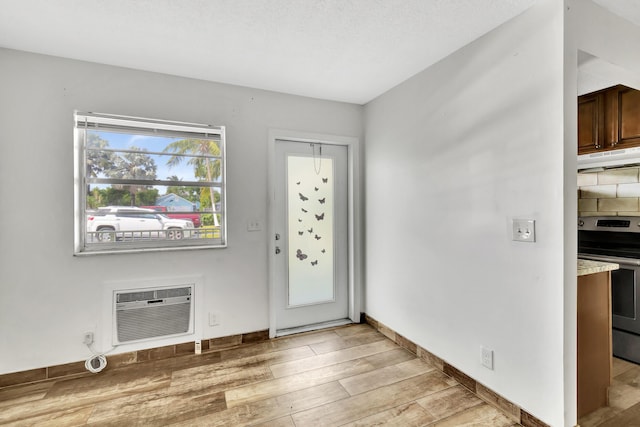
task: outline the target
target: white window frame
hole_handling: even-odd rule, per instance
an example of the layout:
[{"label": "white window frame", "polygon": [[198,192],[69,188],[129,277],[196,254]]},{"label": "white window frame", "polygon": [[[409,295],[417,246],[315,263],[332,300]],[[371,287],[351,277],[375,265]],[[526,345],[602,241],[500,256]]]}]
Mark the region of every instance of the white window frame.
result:
[{"label": "white window frame", "polygon": [[[74,116],[74,255],[89,255],[98,254],[185,250],[216,248],[225,248],[227,244],[226,179],[226,158],[225,127],[200,124],[97,113],[84,113],[75,111]],[[198,139],[209,139],[217,141],[220,148],[220,156],[211,157],[220,161],[220,176],[211,187],[215,187],[220,193],[219,209],[215,210],[214,215],[219,214],[219,238],[196,238],[173,240],[159,238],[137,241],[96,243],[87,239],[87,204],[86,187],[93,182],[109,183],[110,179],[87,177],[87,146],[87,134],[89,130],[139,135],[151,135]],[[158,179],[142,181],[130,178],[133,183],[142,182],[142,185],[168,185],[175,182]],[[202,186],[208,182],[187,182],[186,185],[194,187]],[[121,180],[112,179],[122,184]]]}]

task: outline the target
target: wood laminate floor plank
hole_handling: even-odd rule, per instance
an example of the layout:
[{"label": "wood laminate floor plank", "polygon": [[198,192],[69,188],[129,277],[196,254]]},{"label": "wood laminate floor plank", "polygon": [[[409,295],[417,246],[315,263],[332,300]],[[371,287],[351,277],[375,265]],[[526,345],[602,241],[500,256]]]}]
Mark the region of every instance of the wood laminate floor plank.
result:
[{"label": "wood laminate floor plank", "polygon": [[384,340],[376,342],[320,355],[307,359],[271,365],[271,369],[275,378],[296,374],[306,371],[340,363],[348,360],[352,360],[397,348],[396,344],[388,340]]},{"label": "wood laminate floor plank", "polygon": [[2,423],[3,426],[38,427],[44,427],[75,426],[85,425],[93,410],[93,405],[89,405],[87,406],[76,407],[69,409],[67,409],[29,417],[26,417],[14,422]]},{"label": "wood laminate floor plank", "polygon": [[273,378],[268,365],[246,366],[245,367],[239,366],[230,367],[221,370],[209,371],[194,373],[192,377],[182,375],[173,379],[166,393],[171,396],[188,394],[194,397],[202,395],[206,395],[213,392],[223,392],[228,389],[263,381],[268,380]]},{"label": "wood laminate floor plank", "polygon": [[615,378],[629,370],[637,369],[638,365],[628,361],[614,357],[612,363],[612,377]]},{"label": "wood laminate floor plank", "polygon": [[514,425],[513,421],[509,419],[506,415],[497,409],[487,404],[483,403],[461,411],[447,418],[433,422],[429,427],[481,427],[509,427]]},{"label": "wood laminate floor plank", "polygon": [[334,331],[338,336],[344,337],[356,335],[362,333],[367,333],[376,330],[368,324],[364,323],[360,324],[354,324],[336,328]]},{"label": "wood laminate floor plank", "polygon": [[370,416],[361,419],[356,421],[345,424],[341,427],[365,427],[386,425],[387,426],[420,427],[428,424],[434,421],[434,417],[431,415],[415,402],[401,405]]},{"label": "wood laminate floor plank", "polygon": [[307,371],[296,374],[231,389],[226,392],[227,406],[232,407],[292,392],[314,386],[343,379],[366,372],[377,372],[377,370],[386,366],[404,362],[408,360],[417,360],[408,351],[397,348],[365,357]]},{"label": "wood laminate floor plank", "polygon": [[579,427],[596,427],[600,425],[605,421],[614,417],[622,411],[616,408],[608,407],[602,407],[584,416],[579,419]]},{"label": "wood laminate floor plank", "polygon": [[279,419],[304,410],[321,406],[331,402],[340,401],[348,397],[348,393],[336,382],[332,382],[267,399],[261,400],[238,406],[222,411],[189,420],[175,425],[184,427],[197,426],[219,427],[226,426],[240,426],[257,424]]},{"label": "wood laminate floor plank", "polygon": [[225,410],[226,406],[224,392],[219,391],[206,394],[200,393],[194,395],[187,393],[180,395],[171,395],[156,392],[143,394],[115,399],[97,404],[88,421],[88,425],[133,426],[131,425],[149,426],[164,425],[187,420],[201,416]]},{"label": "wood laminate floor plank", "polygon": [[262,423],[257,424],[253,424],[252,427],[296,427],[291,416],[286,416],[280,418]]},{"label": "wood laminate floor plank", "polygon": [[146,366],[140,366],[138,370],[126,369],[120,369],[91,376],[74,379],[67,379],[56,381],[46,395],[46,399],[59,398],[63,399],[68,398],[73,399],[77,398],[90,399],[107,399],[114,395],[134,394],[140,392],[153,390],[169,386],[172,372],[168,370],[159,370],[151,369]]},{"label": "wood laminate floor plank", "polygon": [[58,412],[70,410],[125,396],[132,396],[140,393],[166,388],[170,385],[170,372],[162,371],[155,373],[151,372],[147,369],[141,369],[142,373],[138,371],[125,371],[106,373],[102,376],[98,375],[94,376],[56,381],[47,393],[44,398],[28,402],[23,405],[14,405],[3,409],[0,413],[0,424],[12,422],[27,418],[39,417]]},{"label": "wood laminate floor plank", "polygon": [[292,415],[295,424],[302,426],[337,426],[358,420],[384,411],[456,384],[455,380],[437,370],[364,393],[301,412]]},{"label": "wood laminate floor plank", "polygon": [[203,372],[208,374],[217,370],[223,370],[232,367],[248,367],[257,365],[268,366],[280,363],[293,362],[314,357],[315,353],[307,346],[300,346],[287,349],[273,351],[240,357],[228,358],[223,358],[223,360],[217,363],[185,369],[178,369],[174,371],[173,379],[177,379],[182,377],[189,378],[196,374]]},{"label": "wood laminate floor plank", "polygon": [[0,389],[0,410],[6,407],[18,405],[29,402],[42,399],[54,384],[53,382],[44,382],[42,383],[30,384],[22,386],[16,386],[8,387],[4,389]]},{"label": "wood laminate floor plank", "polygon": [[316,331],[298,335],[294,335],[277,338],[268,341],[246,346],[242,346],[237,348],[220,351],[220,356],[223,361],[242,358],[291,349],[298,347],[302,347],[338,338],[338,335],[332,330],[328,331]]},{"label": "wood laminate floor plank", "polygon": [[484,402],[464,387],[458,384],[451,387],[431,394],[422,398],[416,399],[418,403],[437,419],[441,419],[449,417],[459,412],[481,404]]},{"label": "wood laminate floor plank", "polygon": [[314,352],[316,354],[323,354],[371,343],[384,340],[386,338],[381,334],[372,330],[373,331],[359,333],[354,335],[349,335],[345,337],[337,337],[336,339],[324,341],[319,343],[311,344],[309,346]]},{"label": "wood laminate floor plank", "polygon": [[598,427],[610,427],[631,426],[636,427],[640,426],[640,403],[637,403],[629,408],[602,422]]},{"label": "wood laminate floor plank", "polygon": [[408,361],[377,369],[374,371],[360,374],[340,380],[340,383],[351,396],[359,394],[394,383],[434,370],[435,367],[421,359],[413,359]]},{"label": "wood laminate floor plank", "polygon": [[640,387],[636,387],[616,380],[614,380],[613,385],[609,390],[610,407],[625,410],[640,402]]}]

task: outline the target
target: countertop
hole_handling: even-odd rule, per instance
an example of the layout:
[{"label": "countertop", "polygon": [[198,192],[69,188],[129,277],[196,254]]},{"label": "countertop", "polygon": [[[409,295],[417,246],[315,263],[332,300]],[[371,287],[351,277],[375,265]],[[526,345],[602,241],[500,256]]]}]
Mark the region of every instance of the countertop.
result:
[{"label": "countertop", "polygon": [[577,262],[577,276],[582,276],[597,273],[615,270],[619,269],[619,264],[613,263],[604,262],[588,260],[578,259]]}]

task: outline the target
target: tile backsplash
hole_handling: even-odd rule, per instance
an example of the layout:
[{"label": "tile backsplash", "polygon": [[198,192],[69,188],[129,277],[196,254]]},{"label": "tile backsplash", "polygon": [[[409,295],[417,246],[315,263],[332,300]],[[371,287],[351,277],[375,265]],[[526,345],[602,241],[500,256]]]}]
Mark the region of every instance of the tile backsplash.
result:
[{"label": "tile backsplash", "polygon": [[577,179],[578,191],[578,216],[640,216],[640,167],[629,167],[627,168],[611,169],[599,172],[583,173],[578,173]]}]

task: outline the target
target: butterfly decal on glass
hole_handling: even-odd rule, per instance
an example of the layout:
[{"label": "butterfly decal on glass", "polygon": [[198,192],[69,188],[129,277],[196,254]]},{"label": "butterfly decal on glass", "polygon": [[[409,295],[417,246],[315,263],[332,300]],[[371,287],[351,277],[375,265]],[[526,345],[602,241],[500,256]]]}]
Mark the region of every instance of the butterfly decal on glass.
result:
[{"label": "butterfly decal on glass", "polygon": [[319,199],[318,200],[319,203],[321,204],[325,204],[326,196],[325,198]]},{"label": "butterfly decal on glass", "polygon": [[309,198],[305,196],[301,193],[299,193],[299,196],[302,201],[307,201],[308,199]]},{"label": "butterfly decal on glass", "polygon": [[324,220],[324,214],[325,216],[324,212],[320,215],[315,215],[316,219],[319,221]]},{"label": "butterfly decal on glass", "polygon": [[314,266],[316,266],[318,264],[318,260],[314,260],[316,261],[311,261],[311,265]]},{"label": "butterfly decal on glass", "polygon": [[302,219],[298,219],[298,222],[302,222]]},{"label": "butterfly decal on glass", "polygon": [[321,238],[321,236],[319,236],[316,234],[314,238],[317,240],[320,240]]},{"label": "butterfly decal on glass", "polygon": [[308,211],[303,208],[301,208],[302,212],[307,213]]},{"label": "butterfly decal on glass", "polygon": [[314,187],[315,192],[316,191],[319,191],[319,188],[318,187]]},{"label": "butterfly decal on glass", "polygon": [[300,185],[301,183],[301,181],[299,181],[295,183],[297,184],[295,185]]},{"label": "butterfly decal on glass", "polygon": [[303,260],[307,258],[307,255],[302,253],[303,252],[299,249],[298,248],[296,255],[296,256],[299,260]]},{"label": "butterfly decal on glass", "polygon": [[329,182],[328,181],[328,178],[322,178],[322,182],[325,183]]},{"label": "butterfly decal on glass", "polygon": [[323,253],[326,253],[326,251],[327,250],[323,249],[322,248],[321,253],[325,254]]},{"label": "butterfly decal on glass", "polygon": [[311,228],[307,230],[309,233],[313,233],[313,228]]},{"label": "butterfly decal on glass", "polygon": [[298,235],[302,236],[304,233],[304,231],[298,231]]}]

